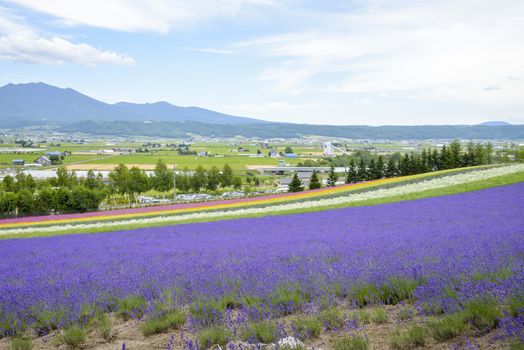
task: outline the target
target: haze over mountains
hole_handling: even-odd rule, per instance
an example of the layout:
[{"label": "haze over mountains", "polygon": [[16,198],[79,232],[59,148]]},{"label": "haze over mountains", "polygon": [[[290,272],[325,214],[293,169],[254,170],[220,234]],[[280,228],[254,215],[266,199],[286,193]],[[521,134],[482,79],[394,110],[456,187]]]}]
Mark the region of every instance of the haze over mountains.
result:
[{"label": "haze over mountains", "polygon": [[449,139],[453,138],[472,139],[524,139],[524,125],[511,125],[502,121],[492,121],[476,125],[378,126],[350,126],[316,125],[268,122],[258,119],[229,115],[197,107],[180,107],[164,102],[140,104],[125,102],[110,104],[99,101],[69,88],[63,89],[43,83],[30,83],[26,84],[9,84],[0,88],[0,128],[16,128],[32,125],[53,125],[65,132],[82,132],[96,134],[119,135],[138,135],[160,137],[185,137],[193,134],[216,137],[231,137],[238,136],[271,138],[276,137],[286,138],[313,135],[366,139]]}]

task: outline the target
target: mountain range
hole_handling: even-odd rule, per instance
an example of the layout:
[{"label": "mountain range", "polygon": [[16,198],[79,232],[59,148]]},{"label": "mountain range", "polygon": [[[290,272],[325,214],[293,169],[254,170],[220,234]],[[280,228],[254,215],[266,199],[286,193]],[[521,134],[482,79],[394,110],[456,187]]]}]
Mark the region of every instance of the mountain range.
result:
[{"label": "mountain range", "polygon": [[0,88],[0,120],[19,119],[38,123],[63,124],[85,120],[90,120],[99,122],[114,121],[169,121],[174,122],[191,121],[218,124],[239,124],[264,123],[264,121],[250,118],[233,116],[197,107],[182,107],[163,102],[141,104],[122,102],[110,104],[99,101],[70,88],[60,88],[43,83],[30,83],[26,84],[9,84]]},{"label": "mountain range", "polygon": [[233,137],[237,136],[271,138],[277,137],[281,138],[300,137],[311,135],[360,139],[388,139],[395,140],[418,139],[501,139],[524,140],[524,125],[511,125],[502,121],[491,121],[476,125],[373,126],[358,125],[336,126],[268,122],[263,120],[229,115],[197,107],[182,107],[163,102],[141,104],[125,102],[110,104],[99,101],[69,88],[60,88],[43,83],[29,83],[27,84],[9,84],[0,88],[0,128],[18,128],[33,125],[52,125],[64,132],[81,132],[94,134],[136,136],[169,137],[183,138],[193,134],[212,137]]}]

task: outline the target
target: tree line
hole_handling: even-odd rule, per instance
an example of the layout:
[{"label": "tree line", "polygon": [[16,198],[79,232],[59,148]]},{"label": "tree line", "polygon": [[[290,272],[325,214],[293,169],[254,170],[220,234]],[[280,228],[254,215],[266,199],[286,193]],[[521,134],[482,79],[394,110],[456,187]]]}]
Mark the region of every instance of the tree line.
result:
[{"label": "tree line", "polygon": [[[486,165],[492,163],[493,146],[489,143],[485,145],[478,143],[469,142],[464,148],[457,139],[447,146],[443,146],[440,150],[423,149],[420,153],[413,152],[404,154],[396,153],[386,158],[382,155],[360,154],[353,156],[340,156],[323,162],[331,167],[327,179],[327,186],[334,186],[339,178],[334,169],[335,165],[346,166],[345,183],[352,183],[377,179],[411,175],[429,172],[471,166]],[[294,192],[302,191],[304,188],[297,174],[295,173],[287,190]],[[318,188],[318,175],[315,171],[311,174],[309,189]],[[303,164],[305,166],[315,166],[311,163]]]},{"label": "tree line", "polygon": [[[83,212],[97,210],[104,199],[114,194],[133,195],[153,190],[164,192],[172,191],[174,186],[174,172],[160,159],[157,163],[151,175],[136,167],[129,168],[123,164],[118,165],[114,170],[110,172],[108,181],[104,181],[101,173],[95,174],[91,169],[84,178],[78,178],[74,171],[69,171],[63,167],[59,167],[55,177],[36,182],[31,175],[19,170],[14,176],[6,175],[0,184],[0,216],[5,217],[35,215],[44,215],[54,213]],[[242,186],[242,181],[240,177],[234,175],[231,167],[226,163],[220,171],[216,166],[208,170],[199,165],[193,173],[186,168],[181,173],[176,175],[177,191],[185,192],[194,191],[198,192],[203,189],[213,191],[219,188],[232,187],[239,190]],[[250,182],[254,181],[250,176]]]}]

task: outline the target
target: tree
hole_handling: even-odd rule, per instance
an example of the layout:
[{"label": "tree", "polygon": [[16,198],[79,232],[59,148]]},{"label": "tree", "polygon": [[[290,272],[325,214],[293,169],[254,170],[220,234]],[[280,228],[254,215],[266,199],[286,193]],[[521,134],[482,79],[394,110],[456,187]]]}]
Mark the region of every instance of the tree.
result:
[{"label": "tree", "polygon": [[189,170],[186,166],[181,173],[176,174],[176,185],[177,191],[185,192],[189,192],[191,188],[191,178],[189,174]]},{"label": "tree", "polygon": [[111,183],[112,188],[117,192],[122,194],[126,193],[130,193],[130,177],[129,170],[125,164],[119,164],[114,170],[109,173],[109,176]]},{"label": "tree", "polygon": [[298,173],[294,173],[293,177],[291,181],[288,186],[288,192],[300,192],[304,190],[303,184],[298,175]]},{"label": "tree", "polygon": [[232,184],[235,190],[240,190],[242,187],[242,181],[241,177],[237,176],[236,175],[233,179]]},{"label": "tree", "polygon": [[292,148],[290,146],[286,146],[288,147],[285,147],[285,149],[284,153],[287,154],[292,154],[293,152]]},{"label": "tree", "polygon": [[17,193],[17,202],[18,214],[24,215],[28,215],[32,213],[33,211],[33,195],[30,191],[23,189]]},{"label": "tree", "polygon": [[195,171],[191,179],[191,187],[194,191],[199,192],[201,188],[205,187],[207,182],[205,169],[200,165],[195,169]]},{"label": "tree", "polygon": [[357,176],[358,180],[356,181],[362,181],[366,180],[368,176],[367,173],[367,168],[365,163],[364,158],[361,157],[359,163],[359,164],[357,172]]},{"label": "tree", "polygon": [[162,159],[158,159],[155,167],[153,173],[153,183],[154,188],[159,191],[165,192],[173,189],[174,183],[174,172],[169,170],[166,164]]},{"label": "tree", "polygon": [[10,192],[3,192],[5,193],[0,193],[0,217],[5,216],[10,216],[15,214],[17,206],[17,197],[16,193]]},{"label": "tree", "polygon": [[376,162],[374,174],[375,179],[380,179],[384,177],[384,160],[382,155],[379,155]]},{"label": "tree", "polygon": [[457,168],[461,166],[461,146],[460,142],[461,141],[455,140],[449,145],[450,159],[450,168]]},{"label": "tree", "polygon": [[398,172],[397,165],[395,159],[392,157],[390,157],[386,165],[384,174],[386,178],[394,177],[397,176]]},{"label": "tree", "polygon": [[233,183],[233,171],[231,167],[226,163],[223,168],[221,179],[221,183],[222,187],[228,187],[232,185]]},{"label": "tree", "polygon": [[78,182],[75,174],[74,171],[68,172],[65,167],[59,167],[56,172],[57,176],[54,180],[56,186],[54,187],[72,188],[73,186],[77,185]]},{"label": "tree", "polygon": [[313,171],[310,178],[309,187],[310,190],[317,189],[321,188],[321,183],[316,170],[313,170]]},{"label": "tree", "polygon": [[353,183],[358,182],[358,176],[355,162],[353,158],[351,159],[350,159],[348,167],[346,174],[346,178],[345,182],[349,184],[349,183]]},{"label": "tree", "polygon": [[220,183],[220,177],[221,177],[219,169],[215,166],[214,166],[208,171],[207,176],[206,189],[209,190],[213,191],[217,189]]},{"label": "tree", "polygon": [[147,174],[142,170],[134,166],[129,171],[129,181],[127,189],[128,193],[141,193],[147,191],[151,188],[150,185],[150,180]]},{"label": "tree", "polygon": [[13,192],[15,189],[15,185],[13,177],[9,175],[6,175],[3,179],[2,184],[3,182],[3,187],[6,192]]},{"label": "tree", "polygon": [[331,164],[330,170],[328,174],[327,185],[330,187],[336,186],[336,183],[338,179],[338,175],[335,172],[334,166],[332,165]]}]

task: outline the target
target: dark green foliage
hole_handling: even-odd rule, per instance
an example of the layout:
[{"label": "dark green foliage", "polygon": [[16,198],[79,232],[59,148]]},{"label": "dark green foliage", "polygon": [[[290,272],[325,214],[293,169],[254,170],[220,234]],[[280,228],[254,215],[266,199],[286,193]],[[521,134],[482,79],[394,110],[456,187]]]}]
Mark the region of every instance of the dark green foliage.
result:
[{"label": "dark green foliage", "polygon": [[197,337],[198,342],[201,349],[207,349],[214,345],[218,345],[222,346],[226,345],[229,340],[231,339],[232,335],[230,331],[224,326],[215,325],[201,331]]},{"label": "dark green foliage", "polygon": [[335,172],[334,166],[332,164],[329,172],[327,180],[327,184],[330,188],[331,187],[335,186],[338,179],[338,175]]},{"label": "dark green foliage", "polygon": [[321,183],[316,170],[313,170],[312,174],[310,178],[309,187],[310,190],[314,189],[318,189],[321,188]]},{"label": "dark green foliage", "polygon": [[207,178],[206,189],[209,190],[213,191],[217,189],[220,184],[221,179],[221,175],[219,169],[215,166],[213,166],[207,173]]},{"label": "dark green foliage", "polygon": [[154,169],[153,174],[152,182],[155,189],[159,191],[168,191],[173,189],[174,183],[174,172],[168,169],[167,166],[163,160],[159,159]]},{"label": "dark green foliage", "polygon": [[221,185],[224,187],[228,187],[233,185],[233,180],[234,176],[233,175],[233,171],[229,164],[225,164],[222,171],[221,179]]},{"label": "dark green foliage", "polygon": [[335,340],[333,344],[333,350],[366,350],[369,348],[369,344],[368,340],[364,337],[359,335],[346,335],[341,338]]},{"label": "dark green foliage", "polygon": [[438,341],[445,341],[451,339],[460,335],[463,331],[467,325],[466,318],[464,313],[456,313],[454,314],[448,315],[438,320],[432,321],[428,323],[429,328],[433,337]]},{"label": "dark green foliage", "polygon": [[404,331],[397,330],[391,341],[391,345],[393,349],[411,349],[424,346],[427,332],[426,328],[419,326],[414,326]]},{"label": "dark green foliage", "polygon": [[146,337],[151,335],[165,332],[171,329],[178,329],[183,325],[185,321],[184,313],[178,310],[174,310],[166,314],[158,315],[160,316],[151,317],[140,327],[143,334]]},{"label": "dark green foliage", "polygon": [[242,338],[246,341],[255,340],[256,342],[267,343],[265,344],[277,342],[278,336],[276,325],[276,323],[272,321],[259,321],[261,322],[250,323],[243,333]]},{"label": "dark green foliage", "polygon": [[288,186],[288,191],[291,192],[300,192],[304,190],[303,184],[298,175],[298,173],[294,173],[294,174],[291,181]]}]

